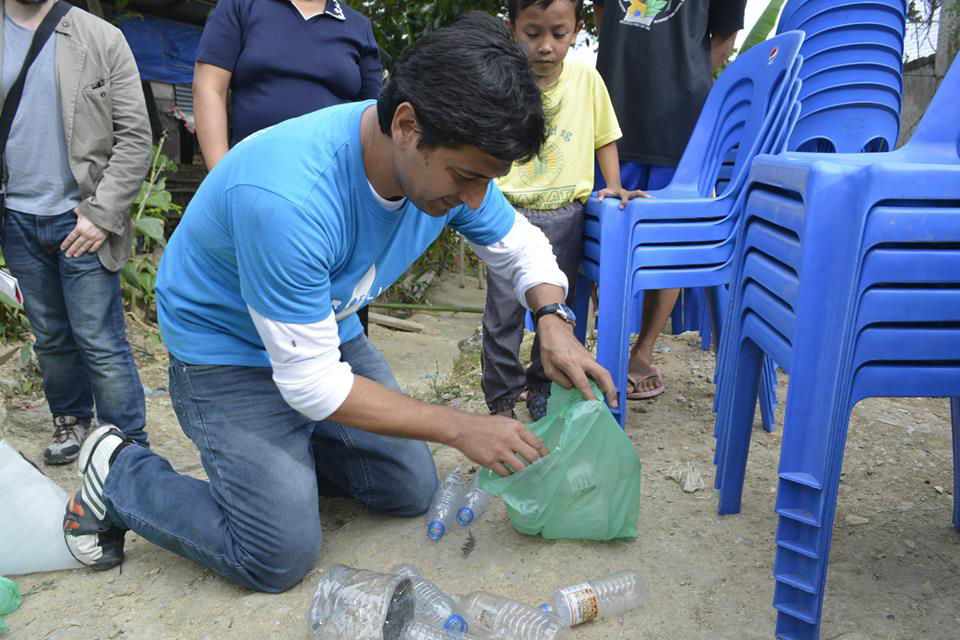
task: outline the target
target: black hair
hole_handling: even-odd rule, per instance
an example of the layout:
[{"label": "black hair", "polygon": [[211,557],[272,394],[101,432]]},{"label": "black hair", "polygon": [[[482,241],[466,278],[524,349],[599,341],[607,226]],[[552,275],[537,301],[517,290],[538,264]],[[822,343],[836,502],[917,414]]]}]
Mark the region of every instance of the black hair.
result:
[{"label": "black hair", "polygon": [[[547,9],[555,0],[507,0],[507,9],[509,20],[514,23],[519,10],[525,9],[531,5],[535,4],[539,5],[541,9]],[[579,24],[583,20],[584,6],[583,0],[556,0],[559,1],[568,1],[574,3],[576,24]]]},{"label": "black hair", "polygon": [[450,26],[440,29],[421,38],[401,54],[377,101],[378,118],[381,131],[389,136],[397,107],[404,102],[412,103],[421,131],[420,146],[431,147],[443,146],[453,148],[470,144],[500,160],[524,162],[537,155],[546,138],[544,110],[539,85],[525,53],[512,39],[502,20],[482,12],[472,10]]}]

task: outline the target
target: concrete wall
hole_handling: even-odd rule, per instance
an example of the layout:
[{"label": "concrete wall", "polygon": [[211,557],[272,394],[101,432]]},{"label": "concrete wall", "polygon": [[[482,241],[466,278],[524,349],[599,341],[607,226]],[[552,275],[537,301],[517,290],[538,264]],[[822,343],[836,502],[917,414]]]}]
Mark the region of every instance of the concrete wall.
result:
[{"label": "concrete wall", "polygon": [[939,28],[937,50],[936,54],[909,63],[904,69],[904,85],[899,146],[909,138],[922,116],[940,83],[960,49],[960,0],[943,0],[939,18]]},{"label": "concrete wall", "polygon": [[912,134],[914,129],[920,120],[934,94],[939,83],[939,79],[935,72],[935,56],[932,55],[912,62],[905,66],[903,78],[904,86],[902,99],[900,136],[897,147],[901,146]]}]

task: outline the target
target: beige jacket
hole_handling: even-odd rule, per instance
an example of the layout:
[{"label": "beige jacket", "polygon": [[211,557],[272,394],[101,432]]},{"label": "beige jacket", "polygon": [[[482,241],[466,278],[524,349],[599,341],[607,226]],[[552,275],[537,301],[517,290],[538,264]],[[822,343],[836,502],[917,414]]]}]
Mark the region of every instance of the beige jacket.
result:
[{"label": "beige jacket", "polygon": [[[84,199],[75,209],[110,234],[97,254],[103,265],[111,271],[118,271],[130,257],[132,238],[131,207],[148,169],[152,146],[152,136],[139,74],[132,52],[119,29],[81,9],[73,6],[56,28],[56,72],[70,167]],[[3,31],[0,27],[0,67],[3,53]],[[0,0],[0,21],[4,3]]]}]

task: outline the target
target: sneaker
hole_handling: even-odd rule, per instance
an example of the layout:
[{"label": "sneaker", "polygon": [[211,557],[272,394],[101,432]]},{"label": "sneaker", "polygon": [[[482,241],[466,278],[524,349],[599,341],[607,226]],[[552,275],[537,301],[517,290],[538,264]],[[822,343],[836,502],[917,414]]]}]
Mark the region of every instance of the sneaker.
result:
[{"label": "sneaker", "polygon": [[549,393],[540,392],[538,393],[531,392],[528,396],[526,403],[527,408],[532,418],[535,422],[545,418],[547,411],[547,405],[549,397]]},{"label": "sneaker", "polygon": [[96,570],[105,570],[121,565],[123,558],[124,536],[126,529],[115,526],[107,515],[103,488],[109,469],[119,452],[132,441],[126,438],[120,430],[111,425],[102,425],[89,435],[79,452],[78,468],[83,479],[82,487],[69,501],[63,521],[64,536],[67,548],[77,561]]},{"label": "sneaker", "polygon": [[81,419],[71,416],[54,416],[54,423],[55,428],[51,444],[44,451],[44,462],[49,465],[63,465],[74,461],[77,457],[82,443],[90,427],[90,419]]}]

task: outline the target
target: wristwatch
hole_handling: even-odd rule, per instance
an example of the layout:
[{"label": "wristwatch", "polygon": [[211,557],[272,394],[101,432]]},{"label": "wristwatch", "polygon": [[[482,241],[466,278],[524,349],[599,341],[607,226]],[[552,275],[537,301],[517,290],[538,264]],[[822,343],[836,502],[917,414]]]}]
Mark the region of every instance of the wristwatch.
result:
[{"label": "wristwatch", "polygon": [[540,318],[549,314],[557,314],[570,325],[575,326],[576,322],[576,317],[572,310],[562,303],[554,303],[545,305],[538,310],[533,318],[535,328]]}]

